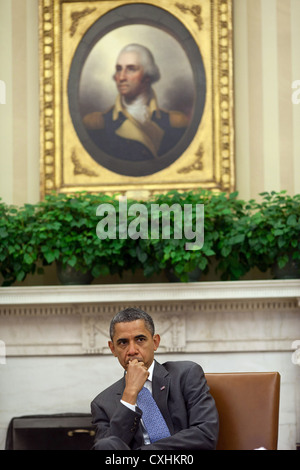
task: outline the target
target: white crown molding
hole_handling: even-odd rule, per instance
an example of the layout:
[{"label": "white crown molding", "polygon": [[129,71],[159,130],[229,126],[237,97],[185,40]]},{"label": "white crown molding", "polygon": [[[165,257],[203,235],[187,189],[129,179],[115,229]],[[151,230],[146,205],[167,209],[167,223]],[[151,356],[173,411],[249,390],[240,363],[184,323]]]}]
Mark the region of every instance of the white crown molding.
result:
[{"label": "white crown molding", "polygon": [[16,287],[0,287],[0,307],[6,305],[32,305],[85,304],[137,302],[156,302],[179,301],[242,299],[284,299],[296,298],[300,300],[300,280],[268,280],[264,281],[243,281],[180,283],[169,283],[149,284],[151,283],[100,285],[78,286],[38,286]]},{"label": "white crown molding", "polygon": [[246,281],[240,282],[175,284],[101,285],[84,286],[20,287],[4,288],[0,290],[0,304],[1,340],[6,343],[7,356],[111,354],[107,344],[110,319],[120,309],[130,306],[138,306],[147,311],[153,318],[161,338],[159,353],[237,352],[242,351],[282,351],[290,350],[292,342],[300,338],[300,281]]}]

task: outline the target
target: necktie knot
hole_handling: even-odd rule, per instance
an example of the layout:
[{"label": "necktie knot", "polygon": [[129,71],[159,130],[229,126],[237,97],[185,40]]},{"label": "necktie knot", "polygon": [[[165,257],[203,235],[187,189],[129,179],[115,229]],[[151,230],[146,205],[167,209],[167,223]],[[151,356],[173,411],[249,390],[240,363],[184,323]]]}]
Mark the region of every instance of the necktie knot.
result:
[{"label": "necktie knot", "polygon": [[142,418],[145,427],[149,436],[151,444],[156,441],[170,436],[170,433],[166,423],[153,397],[149,390],[144,386],[139,393],[137,399],[137,404],[143,413]]}]

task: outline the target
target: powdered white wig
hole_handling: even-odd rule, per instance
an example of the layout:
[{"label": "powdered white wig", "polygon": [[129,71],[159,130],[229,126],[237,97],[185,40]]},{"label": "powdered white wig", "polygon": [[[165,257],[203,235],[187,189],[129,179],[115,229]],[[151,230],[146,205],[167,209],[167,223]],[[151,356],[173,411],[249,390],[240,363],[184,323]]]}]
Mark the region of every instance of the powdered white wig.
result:
[{"label": "powdered white wig", "polygon": [[122,49],[119,56],[124,52],[136,52],[139,56],[141,64],[144,70],[145,75],[149,78],[151,83],[157,82],[160,78],[160,72],[158,67],[155,62],[154,58],[150,50],[144,46],[137,44],[129,44]]}]

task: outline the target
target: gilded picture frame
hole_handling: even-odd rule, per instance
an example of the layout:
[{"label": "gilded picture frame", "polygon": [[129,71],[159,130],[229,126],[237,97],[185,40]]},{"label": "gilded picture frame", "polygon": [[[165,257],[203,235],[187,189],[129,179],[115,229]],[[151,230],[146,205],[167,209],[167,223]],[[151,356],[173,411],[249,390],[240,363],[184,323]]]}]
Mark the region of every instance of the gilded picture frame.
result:
[{"label": "gilded picture frame", "polygon": [[[171,190],[214,189],[229,192],[235,189],[234,123],[233,112],[232,5],[231,0],[186,0],[182,3],[175,0],[120,1],[110,0],[79,1],[67,0],[40,0],[40,93],[41,115],[40,133],[41,147],[41,197],[53,191],[68,193],[78,191],[120,193],[136,197],[146,197],[151,193]],[[127,87],[116,79],[116,68],[123,47],[136,42],[150,50],[159,71],[159,78],[151,86],[151,96],[155,98],[155,108],[151,109],[156,120],[151,126],[131,118],[127,97],[122,94]]]}]

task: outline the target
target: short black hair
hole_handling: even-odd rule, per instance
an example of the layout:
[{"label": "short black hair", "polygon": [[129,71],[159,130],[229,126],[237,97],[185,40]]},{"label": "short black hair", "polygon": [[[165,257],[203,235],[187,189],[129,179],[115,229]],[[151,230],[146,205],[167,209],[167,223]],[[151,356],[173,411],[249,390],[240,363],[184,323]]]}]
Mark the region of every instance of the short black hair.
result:
[{"label": "short black hair", "polygon": [[146,328],[148,329],[152,336],[155,334],[155,329],[153,320],[151,316],[147,313],[139,308],[129,307],[120,311],[115,315],[111,321],[110,326],[110,336],[112,341],[115,333],[115,324],[125,322],[130,322],[138,320],[144,320]]}]

